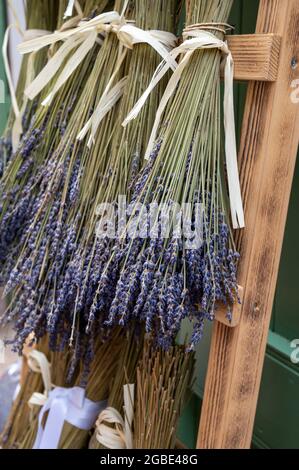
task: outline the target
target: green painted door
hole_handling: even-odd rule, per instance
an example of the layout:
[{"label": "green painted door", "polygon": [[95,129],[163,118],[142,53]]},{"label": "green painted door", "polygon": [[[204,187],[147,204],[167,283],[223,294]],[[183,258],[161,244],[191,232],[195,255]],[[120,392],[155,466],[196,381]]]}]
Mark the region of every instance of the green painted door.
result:
[{"label": "green painted door", "polygon": [[[253,446],[261,448],[299,448],[299,434],[298,430],[299,416],[299,364],[294,364],[290,359],[292,352],[299,360],[299,356],[291,346],[293,340],[298,339],[299,348],[299,312],[297,296],[299,292],[299,247],[297,230],[298,226],[299,186],[299,162],[297,162],[289,211],[282,255],[266,355],[254,429]],[[203,340],[197,351],[197,370],[196,379],[189,403],[181,420],[179,439],[190,448],[195,446],[209,350],[211,328],[208,327]],[[254,33],[259,1],[255,0],[235,0],[233,11],[231,16],[230,23],[236,26],[235,33]],[[246,90],[246,84],[235,84],[235,96],[236,118],[239,137],[241,128]]]}]

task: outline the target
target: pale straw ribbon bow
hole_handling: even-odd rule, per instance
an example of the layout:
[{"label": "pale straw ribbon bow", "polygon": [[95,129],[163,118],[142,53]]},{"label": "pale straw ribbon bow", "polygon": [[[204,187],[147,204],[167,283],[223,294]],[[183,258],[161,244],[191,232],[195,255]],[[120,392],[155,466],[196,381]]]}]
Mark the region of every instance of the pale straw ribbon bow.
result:
[{"label": "pale straw ribbon bow", "polygon": [[[18,104],[9,63],[8,52],[9,35],[13,28],[17,30],[24,40],[27,40],[40,37],[50,32],[47,31],[36,29],[23,32],[16,12],[11,1],[8,2],[8,3],[14,17],[14,23],[9,25],[6,30],[4,35],[2,47],[2,52],[5,71],[11,99],[12,108],[15,116],[15,120],[12,127],[12,144],[13,152],[16,152],[23,131],[22,124],[22,120],[27,104],[27,98],[24,97],[21,109],[20,109]],[[26,79],[26,87],[34,79],[34,55],[31,54],[28,61]]]},{"label": "pale straw ribbon bow", "polygon": [[[245,226],[243,207],[240,186],[237,159],[233,95],[233,76],[234,66],[232,56],[226,41],[219,39],[213,34],[205,29],[213,29],[219,31],[223,31],[215,24],[205,24],[201,25],[194,25],[185,29],[183,33],[183,43],[169,53],[174,60],[181,54],[183,54],[178,66],[172,75],[168,83],[156,114],[155,121],[145,155],[145,159],[149,159],[152,150],[155,142],[160,122],[164,111],[169,100],[175,92],[184,70],[188,64],[194,52],[203,49],[217,49],[221,51],[224,57],[224,79],[225,83],[224,100],[224,113],[225,145],[226,161],[230,202],[231,213],[233,228],[241,228]],[[123,123],[125,127],[131,120],[136,118],[144,105],[148,97],[156,85],[163,77],[169,69],[169,64],[162,61],[158,67],[148,87],[131,111]]]},{"label": "pale straw ribbon bow", "polygon": [[[104,35],[114,33],[118,37],[121,47],[118,60],[113,74],[93,114],[78,136],[78,140],[82,140],[91,128],[91,134],[88,144],[89,148],[94,141],[96,131],[100,122],[122,95],[126,82],[125,78],[112,87],[113,81],[124,60],[127,49],[132,49],[135,44],[144,43],[151,45],[173,71],[177,67],[177,63],[168,51],[175,46],[177,38],[172,33],[154,30],[145,31],[126,21],[123,15],[125,7],[121,16],[117,11],[105,12],[89,20],[81,19],[76,26],[68,29],[64,28],[49,35],[45,35],[37,40],[26,41],[19,45],[18,49],[20,53],[24,54],[38,50],[46,46],[52,45],[60,41],[64,42],[37,77],[24,92],[30,99],[34,99],[45,87],[56,74],[69,55],[67,62],[60,73],[51,91],[42,103],[43,107],[49,105],[55,95],[83,60],[99,39],[99,34]],[[75,52],[70,54],[75,48]]]},{"label": "pale straw ribbon bow", "polygon": [[[101,412],[96,423],[96,438],[100,444],[109,449],[132,449],[133,447],[132,425],[134,416],[134,384],[128,384],[123,387],[124,391],[124,419],[121,415],[115,408],[109,407]],[[106,424],[111,424],[115,427],[111,427]]]},{"label": "pale straw ribbon bow", "polygon": [[44,393],[40,393],[36,392],[32,394],[31,398],[29,399],[28,403],[30,407],[35,406],[33,405],[42,407],[46,402],[48,398],[49,394],[53,387],[53,385],[51,382],[51,375],[50,368],[51,366],[45,355],[41,352],[36,350],[32,350],[27,355],[27,360],[28,366],[33,372],[40,373],[42,376],[44,387]]}]

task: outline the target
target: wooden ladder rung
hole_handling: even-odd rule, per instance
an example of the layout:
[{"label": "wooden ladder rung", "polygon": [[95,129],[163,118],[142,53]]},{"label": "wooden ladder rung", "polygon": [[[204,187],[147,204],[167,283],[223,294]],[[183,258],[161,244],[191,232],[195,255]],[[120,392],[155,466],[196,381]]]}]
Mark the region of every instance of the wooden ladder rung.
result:
[{"label": "wooden ladder rung", "polygon": [[255,81],[274,82],[277,78],[280,53],[281,37],[280,35],[270,33],[267,34],[230,35],[226,37],[230,51],[231,51],[234,61],[234,76],[235,80],[246,81]]}]

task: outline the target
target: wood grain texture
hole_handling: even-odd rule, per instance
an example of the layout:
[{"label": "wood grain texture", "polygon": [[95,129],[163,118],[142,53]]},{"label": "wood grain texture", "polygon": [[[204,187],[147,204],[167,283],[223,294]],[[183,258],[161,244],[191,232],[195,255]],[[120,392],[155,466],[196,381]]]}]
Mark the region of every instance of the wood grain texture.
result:
[{"label": "wood grain texture", "polygon": [[244,291],[240,323],[236,328],[229,328],[217,321],[214,325],[197,446],[201,448],[250,448],[251,440],[275,289],[298,145],[299,129],[299,105],[291,101],[292,81],[299,78],[299,68],[296,63],[299,59],[298,41],[299,29],[299,0],[261,0],[257,25],[257,33],[274,33],[282,36],[281,49],[277,80],[275,83],[249,83],[245,110],[239,159],[240,173],[246,220],[246,228],[237,235],[237,243],[241,252],[238,280]]},{"label": "wood grain texture", "polygon": [[246,81],[275,81],[277,77],[281,39],[280,35],[268,33],[270,34],[255,34],[243,35],[227,36],[228,46],[232,54],[234,61],[234,76],[235,80]]}]

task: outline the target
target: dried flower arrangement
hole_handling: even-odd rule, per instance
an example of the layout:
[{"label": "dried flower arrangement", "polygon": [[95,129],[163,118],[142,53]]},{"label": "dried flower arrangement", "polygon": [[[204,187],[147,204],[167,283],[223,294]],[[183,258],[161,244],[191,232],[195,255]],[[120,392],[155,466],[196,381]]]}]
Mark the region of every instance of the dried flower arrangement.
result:
[{"label": "dried flower arrangement", "polygon": [[117,397],[112,393],[109,398],[109,407],[101,413],[98,419],[95,432],[90,442],[89,448],[105,447],[116,449],[126,448],[143,449],[175,449],[178,420],[187,397],[187,393],[192,383],[194,367],[194,353],[186,353],[185,346],[175,345],[167,351],[157,349],[151,339],[147,337],[144,341],[142,350],[138,349],[137,353],[131,354],[124,360],[120,360],[120,365],[123,369],[123,373],[115,381],[117,393]]},{"label": "dried flower arrangement", "polygon": [[[137,318],[146,324],[146,331],[154,333],[160,347],[170,348],[184,318],[189,318],[195,323],[190,345],[191,350],[200,339],[205,320],[213,320],[218,301],[229,305],[239,299],[236,278],[238,254],[235,249],[229,219],[224,166],[221,149],[220,86],[220,74],[221,54],[216,48],[205,51],[195,51],[192,59],[184,71],[175,94],[167,107],[159,137],[146,165],[142,169],[134,184],[130,203],[132,216],[138,219],[140,202],[148,208],[152,203],[164,204],[168,207],[177,202],[181,208],[186,203],[191,204],[191,214],[195,213],[196,205],[201,204],[203,213],[202,222],[202,242],[199,247],[190,249],[187,240],[175,238],[175,214],[172,220],[172,230],[169,237],[162,237],[157,219],[157,232],[155,237],[130,236],[117,242],[106,265],[103,269],[90,315],[107,326],[126,325]],[[231,0],[204,2],[189,0],[187,4],[187,25],[205,24],[215,33],[213,24],[217,25],[215,34],[224,36],[219,26],[227,22],[232,4]]]},{"label": "dried flower arrangement", "polygon": [[[90,53],[85,60],[77,69],[72,77],[71,83],[69,82],[59,91],[49,107],[35,106],[29,123],[17,150],[1,181],[0,190],[1,197],[0,214],[1,238],[0,250],[1,268],[1,284],[6,283],[12,273],[12,269],[18,258],[22,245],[27,236],[32,216],[38,210],[39,204],[38,196],[41,185],[46,184],[45,173],[50,180],[51,172],[51,167],[46,165],[65,132],[76,102],[81,93],[85,75],[90,72],[92,60],[97,48],[95,47]],[[86,7],[84,11],[86,15],[95,11],[95,4],[100,13],[108,1],[85,0],[84,3]],[[60,5],[56,28],[61,28],[63,9],[68,2],[64,0]],[[47,55],[49,51],[43,49],[34,53],[34,56]],[[40,103],[48,92],[47,88],[37,99]],[[27,105],[31,107],[36,100],[29,100]],[[50,82],[49,89],[54,85]]]},{"label": "dried flower arrangement", "polygon": [[[230,316],[230,305],[239,300],[236,276],[238,254],[235,250],[230,219],[226,167],[222,154],[221,137],[220,69],[222,57],[218,40],[223,40],[233,0],[186,0],[187,24],[183,37],[183,45],[196,43],[203,30],[212,42],[206,51],[197,45],[191,50],[178,48],[173,51],[177,1],[161,0],[115,0],[113,20],[102,23],[90,50],[61,88],[57,77],[48,83],[38,98],[40,103],[51,94],[52,100],[49,106],[32,111],[32,118],[0,185],[0,239],[1,282],[6,284],[9,305],[0,323],[14,322],[16,334],[12,346],[20,353],[29,334],[34,332],[37,341],[48,335],[53,364],[54,390],[63,394],[83,392],[85,401],[94,409],[108,399],[108,406],[121,415],[123,402],[123,386],[135,383],[136,393],[130,445],[136,448],[173,448],[180,412],[193,376],[195,346],[201,338],[205,321],[214,319],[218,302],[226,304]],[[97,234],[99,204],[111,203],[117,205],[120,194],[129,198],[129,222],[123,226],[134,229],[115,239]],[[149,210],[152,204],[172,210],[173,204],[191,206],[191,223],[187,237],[176,237],[175,226],[182,214],[157,214],[152,228],[148,219],[141,224],[140,203]],[[84,428],[66,419],[56,437],[58,448],[82,448],[87,446],[94,421]],[[47,428],[55,426],[49,407],[34,415],[27,433],[18,438],[18,445],[24,448],[38,447]],[[107,1],[85,0],[82,4],[85,18],[66,34],[72,35],[99,20],[97,15],[110,6]],[[188,349],[174,344],[184,318],[189,318],[193,324],[193,332]],[[143,94],[149,95],[136,119],[128,123],[127,115]],[[175,72],[158,81],[152,92],[150,77],[159,75],[164,63]],[[193,246],[197,213],[199,204],[201,208],[201,244]],[[104,446],[97,429],[88,445],[92,448]],[[165,237],[161,229],[166,218],[170,223],[170,233]],[[233,226],[242,225],[231,204]],[[159,120],[163,114],[154,146],[150,144]],[[105,428],[123,433],[117,424],[114,429],[110,422]],[[135,33],[130,36],[131,19],[135,21]],[[154,29],[164,31],[164,35],[149,32]],[[167,102],[164,112],[160,113],[163,100]],[[71,354],[63,355],[69,344]],[[61,50],[57,44],[49,50]],[[175,60],[182,51],[178,66]],[[183,68],[178,80],[173,80]]]},{"label": "dried flower arrangement", "polygon": [[[56,347],[58,336],[63,345],[81,335],[84,344],[89,312],[102,264],[106,262],[109,251],[106,241],[96,240],[96,206],[106,197],[113,201],[127,184],[123,175],[136,165],[136,155],[140,155],[145,146],[149,131],[145,123],[153,122],[156,108],[163,91],[163,84],[158,88],[157,97],[153,97],[138,121],[125,130],[121,126],[121,122],[147,85],[160,59],[156,51],[146,44],[137,44],[127,56],[122,67],[118,67],[120,51],[117,36],[108,33],[99,51],[91,72],[59,145],[49,156],[34,174],[39,180],[33,195],[34,205],[27,217],[27,225],[22,238],[17,244],[18,257],[13,269],[9,268],[9,279],[6,285],[6,292],[12,294],[11,308],[2,320],[17,319],[15,348],[20,350],[24,340],[33,329],[38,339],[48,330],[52,349]],[[128,76],[126,91],[119,105],[114,107],[98,128],[94,144],[91,148],[77,139],[80,129],[105,91],[109,82],[119,82],[126,72]],[[174,30],[176,3],[159,0],[151,3],[151,14],[146,17],[144,3],[139,0],[128,5],[127,19],[136,11],[136,25],[149,29],[155,26],[167,30]],[[120,12],[126,2],[116,2],[115,6]],[[24,314],[19,317],[20,308]],[[21,205],[25,199],[21,195]],[[142,78],[136,81],[136,75]]]}]

